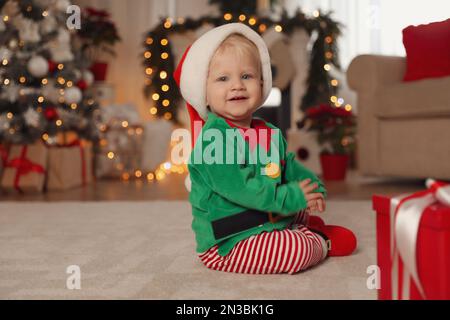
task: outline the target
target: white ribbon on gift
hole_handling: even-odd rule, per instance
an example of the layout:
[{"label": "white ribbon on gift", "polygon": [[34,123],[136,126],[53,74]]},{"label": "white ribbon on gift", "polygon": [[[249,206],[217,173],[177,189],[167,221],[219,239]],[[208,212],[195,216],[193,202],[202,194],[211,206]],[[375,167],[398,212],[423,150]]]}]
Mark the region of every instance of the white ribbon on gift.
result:
[{"label": "white ribbon on gift", "polygon": [[392,267],[391,273],[392,279],[392,299],[397,301],[399,297],[398,276],[399,257],[403,262],[402,299],[409,300],[410,288],[410,278],[412,277],[423,299],[426,298],[418,273],[416,252],[418,231],[422,215],[426,207],[438,201],[450,206],[450,185],[437,185],[436,181],[429,179],[425,182],[430,192],[418,197],[414,197],[405,201],[399,206],[400,202],[409,195],[401,195],[391,199],[390,210],[390,227]]},{"label": "white ribbon on gift", "polygon": [[448,206],[450,206],[450,184],[446,183],[438,182],[432,179],[427,179],[426,184],[427,187],[433,190],[434,190],[436,199],[440,202]]}]

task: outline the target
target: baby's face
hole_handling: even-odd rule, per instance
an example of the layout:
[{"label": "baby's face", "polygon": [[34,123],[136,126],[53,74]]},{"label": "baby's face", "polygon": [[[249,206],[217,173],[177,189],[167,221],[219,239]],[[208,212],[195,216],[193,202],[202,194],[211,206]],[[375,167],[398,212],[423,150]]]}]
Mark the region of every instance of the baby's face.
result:
[{"label": "baby's face", "polygon": [[215,113],[230,119],[238,121],[251,118],[253,113],[262,104],[262,87],[261,72],[258,65],[259,61],[255,61],[251,54],[245,53],[238,55],[233,48],[228,48],[215,54],[210,63],[206,92],[207,98],[207,103]]}]

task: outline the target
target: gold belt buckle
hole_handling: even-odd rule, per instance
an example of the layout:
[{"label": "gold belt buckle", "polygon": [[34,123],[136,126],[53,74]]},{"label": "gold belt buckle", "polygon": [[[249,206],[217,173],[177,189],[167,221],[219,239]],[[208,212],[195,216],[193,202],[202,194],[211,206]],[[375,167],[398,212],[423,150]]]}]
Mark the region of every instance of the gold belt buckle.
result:
[{"label": "gold belt buckle", "polygon": [[272,223],[275,223],[284,218],[283,217],[282,215],[276,215],[271,212],[268,212],[269,221]]}]

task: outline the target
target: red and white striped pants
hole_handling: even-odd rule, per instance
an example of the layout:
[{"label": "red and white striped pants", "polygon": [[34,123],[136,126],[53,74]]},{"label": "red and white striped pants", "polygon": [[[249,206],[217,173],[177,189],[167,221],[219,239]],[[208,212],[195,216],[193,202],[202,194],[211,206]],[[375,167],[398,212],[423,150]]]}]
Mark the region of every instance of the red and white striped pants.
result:
[{"label": "red and white striped pants", "polygon": [[218,253],[218,246],[216,245],[204,252],[199,254],[200,259],[206,267],[215,270],[228,272],[254,274],[269,274],[286,273],[293,274],[306,269],[317,264],[324,259],[324,241],[322,238],[305,227],[308,221],[309,213],[305,210],[298,213],[294,219],[286,229],[280,231],[276,230],[252,236],[237,243],[227,255],[222,257]]}]

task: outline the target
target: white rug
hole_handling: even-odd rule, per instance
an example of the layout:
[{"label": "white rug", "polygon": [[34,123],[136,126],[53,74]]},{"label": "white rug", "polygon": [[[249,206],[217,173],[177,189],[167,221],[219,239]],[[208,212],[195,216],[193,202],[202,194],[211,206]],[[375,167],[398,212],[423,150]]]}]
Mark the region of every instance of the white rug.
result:
[{"label": "white rug", "polygon": [[[30,202],[26,203],[8,202],[0,203],[0,299],[376,299],[376,290],[367,289],[367,266],[376,264],[375,217],[369,201],[327,201],[327,212],[322,215],[327,223],[347,226],[354,230],[359,240],[359,250],[351,257],[329,258],[314,268],[295,275],[243,275],[212,271],[200,264],[195,255],[194,235],[190,228],[191,220],[191,208],[188,202],[153,201],[149,202]],[[66,282],[74,276],[65,272],[70,265],[79,265],[81,289],[68,290]]]}]

